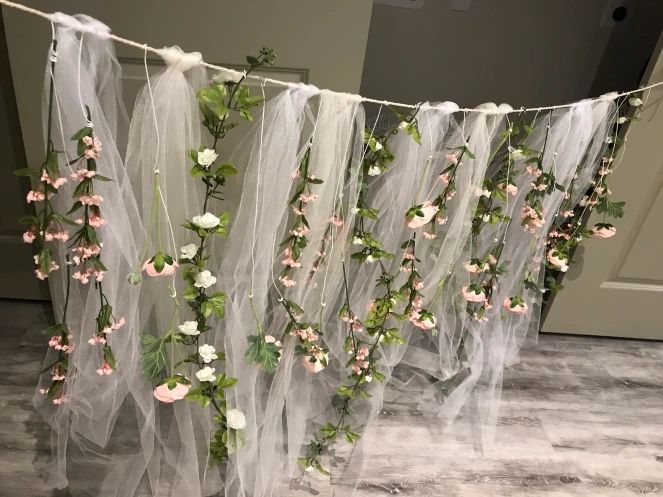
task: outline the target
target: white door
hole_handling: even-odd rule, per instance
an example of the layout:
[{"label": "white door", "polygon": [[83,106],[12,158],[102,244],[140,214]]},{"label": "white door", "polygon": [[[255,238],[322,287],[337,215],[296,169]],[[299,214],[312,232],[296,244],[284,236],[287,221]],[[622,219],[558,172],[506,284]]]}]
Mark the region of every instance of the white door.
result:
[{"label": "white door", "polygon": [[[615,199],[626,201],[626,210],[624,218],[614,223],[618,231],[616,237],[605,240],[595,239],[585,241],[585,247],[576,256],[578,263],[572,265],[564,282],[565,289],[556,296],[542,330],[548,332],[599,335],[663,340],[663,264],[661,260],[663,253],[663,111],[661,104],[663,87],[656,87],[649,95],[639,122],[632,123],[621,164],[614,171],[610,183]],[[663,80],[663,35],[661,37],[642,84],[645,85]],[[589,224],[601,221],[601,216],[595,213]]]}]

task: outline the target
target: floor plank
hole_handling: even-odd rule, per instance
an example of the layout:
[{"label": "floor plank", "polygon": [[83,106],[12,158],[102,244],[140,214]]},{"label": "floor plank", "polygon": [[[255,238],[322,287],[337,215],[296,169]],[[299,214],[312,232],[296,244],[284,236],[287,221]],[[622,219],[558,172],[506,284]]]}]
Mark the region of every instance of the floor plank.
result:
[{"label": "floor plank", "polygon": [[[342,481],[313,478],[309,483],[319,496],[346,497],[350,486],[357,486],[355,497],[402,495],[414,497],[540,497],[624,497],[638,495],[663,495],[663,343],[543,334],[537,347],[524,351],[521,362],[505,372],[502,406],[494,446],[479,457],[462,429],[441,436],[440,429],[420,414],[412,400],[395,391],[387,391],[385,407],[370,437],[382,442],[366,449],[371,462],[359,476],[347,475]],[[30,404],[43,353],[44,339],[36,332],[49,318],[48,306],[39,303],[0,301],[3,342],[0,357],[4,372],[0,377],[0,497],[75,497],[87,482],[79,480],[71,490],[53,491],[40,478],[38,469],[48,453],[48,430]],[[310,489],[292,489],[292,497],[313,495]]]}]

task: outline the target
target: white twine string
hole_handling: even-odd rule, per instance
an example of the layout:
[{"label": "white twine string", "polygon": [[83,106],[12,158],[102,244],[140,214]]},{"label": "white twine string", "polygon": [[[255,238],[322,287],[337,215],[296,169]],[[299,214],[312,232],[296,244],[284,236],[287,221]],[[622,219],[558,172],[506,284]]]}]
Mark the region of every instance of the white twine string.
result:
[{"label": "white twine string", "polygon": [[[354,174],[351,178],[353,180],[361,174],[363,167],[363,162],[366,156],[369,153],[370,149],[367,142],[367,146],[365,146],[360,160],[359,162],[359,166]],[[383,106],[381,105],[379,106],[377,115],[370,133],[368,141],[372,139],[380,117]],[[368,181],[367,178],[363,178],[362,177],[363,181]],[[348,181],[348,188],[351,183],[351,181]],[[367,184],[370,186],[374,180]],[[381,143],[382,147],[386,145]]]},{"label": "white twine string", "polygon": [[[151,109],[154,122],[156,141],[155,157],[153,166],[154,178],[156,188],[155,194],[159,196],[159,199],[164,211],[174,252],[176,258],[177,248],[172,223],[169,215],[168,208],[161,189],[159,181],[159,176],[160,172],[157,166],[160,152],[160,137],[155,105],[150,76],[147,63],[147,48],[144,51],[144,67],[147,80],[148,93],[150,97]],[[171,298],[175,298],[177,294],[175,283],[176,279],[176,272],[173,275],[173,283],[171,289]],[[157,241],[160,245],[160,240]]]},{"label": "white twine string", "polygon": [[81,76],[82,54],[82,50],[85,32],[81,32],[80,34],[79,49],[78,53],[77,76],[77,85],[78,95],[79,101],[84,118],[86,122],[86,127],[92,128],[93,124],[84,104],[81,91]]},{"label": "white twine string", "polygon": [[[280,290],[274,276],[273,266],[270,271],[270,276],[272,284],[278,295],[278,299],[280,303],[285,299],[283,294]],[[308,147],[312,146],[312,141],[315,135],[317,129],[319,117],[319,111],[315,118],[313,129],[311,135],[307,144]],[[272,243],[272,254],[277,254],[277,251],[279,243],[276,239],[277,231],[274,231],[274,235]],[[295,181],[295,177],[292,177],[290,181],[289,189],[291,189]]]},{"label": "white twine string", "polygon": [[[508,218],[506,226],[502,236],[502,243],[504,244],[510,223],[513,216],[509,214],[509,194],[508,190],[510,178],[510,173],[512,157],[511,152],[512,145],[511,138],[512,124],[507,114],[506,116],[507,128],[507,173],[505,183],[505,188],[504,192],[505,198],[505,209],[504,213]],[[499,240],[499,233],[505,221],[503,218],[497,228],[496,236]]]},{"label": "white twine string", "polygon": [[[506,111],[492,111],[488,109],[462,108],[455,112],[470,112],[488,114],[505,114],[522,112],[552,110],[562,108],[568,108],[576,106],[578,102],[564,104],[529,108],[522,107]],[[360,95],[335,92],[340,95],[344,95],[348,98],[366,102],[405,108],[416,109],[418,105],[364,97]],[[0,4],[50,20],[54,19],[53,15],[9,0],[0,0]],[[136,42],[104,31],[102,35],[117,42],[140,49],[145,49],[158,55],[160,51],[143,43]],[[606,97],[597,97],[592,100],[614,99],[663,85],[662,81],[650,85]],[[259,76],[249,74],[246,78],[266,81],[274,85],[291,88],[299,84],[270,78],[263,78]],[[216,70],[226,71],[238,76],[242,76],[243,72],[225,67],[212,64],[202,61],[200,65]],[[435,109],[433,105],[427,105],[419,108]]]},{"label": "white twine string", "polygon": [[[58,89],[55,83],[55,78],[52,65],[50,63],[48,66],[51,79],[53,81],[53,85],[57,116],[59,125],[59,130],[62,143],[63,151],[65,158],[65,165],[73,175],[74,171],[70,164],[69,156],[67,152],[67,145],[63,125],[60,106]],[[57,52],[53,50],[53,43],[56,39],[54,23],[51,23],[52,33],[51,47],[49,49],[49,59],[53,64],[57,63]]]},{"label": "white twine string", "polygon": [[[342,178],[345,173],[345,168],[339,168],[339,174],[337,178],[333,200],[339,199],[338,200],[342,207],[343,191],[343,182]],[[359,106],[356,104],[351,120],[350,119],[351,125],[349,131],[349,135],[345,151],[342,160],[342,164],[346,164],[353,136],[353,126]],[[320,303],[322,307],[326,307],[325,294],[328,275],[330,264],[326,264],[321,293],[321,299]],[[331,244],[330,242],[329,260],[331,260],[332,255],[334,252],[334,241],[337,235],[338,231],[335,223],[330,219],[329,221],[332,225]],[[342,244],[342,255],[344,254],[345,244]],[[332,219],[336,215],[333,209],[332,211]],[[324,257],[324,253],[321,259],[321,264]],[[343,218],[342,222],[346,222]]]},{"label": "white twine string", "polygon": [[[598,196],[595,190],[589,198],[587,203],[584,207],[580,214],[576,219],[578,225],[574,230],[571,236],[572,239],[582,225],[581,221],[588,209],[591,211],[593,207],[591,202],[594,195]],[[630,125],[625,132],[623,144],[620,148],[620,156],[616,165],[612,169],[613,172],[622,162],[627,144],[627,138],[631,130]],[[615,114],[615,121],[617,124],[620,116],[620,108],[626,103],[626,99],[620,103]],[[616,125],[611,135],[614,143],[618,136],[619,130],[619,125]],[[651,93],[651,90],[647,90],[646,95],[643,95],[643,103],[640,109],[644,107]],[[615,150],[615,145],[610,150],[610,159],[614,160]],[[602,162],[600,166],[601,167],[605,166]]]},{"label": "white twine string", "polygon": [[261,85],[261,89],[263,101],[261,119],[258,155],[258,164],[256,181],[255,202],[255,208],[251,249],[251,260],[252,264],[251,275],[251,282],[249,298],[253,299],[255,271],[255,256],[256,236],[258,217],[259,195],[261,179],[262,157],[262,151],[264,130],[265,112],[265,82],[263,78]]}]

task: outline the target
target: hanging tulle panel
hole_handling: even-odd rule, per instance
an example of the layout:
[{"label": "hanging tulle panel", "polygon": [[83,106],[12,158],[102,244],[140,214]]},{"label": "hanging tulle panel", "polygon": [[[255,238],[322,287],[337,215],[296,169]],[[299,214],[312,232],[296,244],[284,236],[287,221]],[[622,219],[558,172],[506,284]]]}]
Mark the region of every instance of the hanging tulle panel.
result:
[{"label": "hanging tulle panel", "polygon": [[[48,329],[48,351],[34,404],[52,428],[53,459],[47,470],[51,484],[74,495],[272,497],[305,494],[351,495],[377,477],[376,455],[384,454],[380,414],[386,398],[413,403],[433,437],[465,436],[480,454],[494,443],[504,368],[516,363],[522,346],[535,343],[543,297],[557,289],[556,277],[569,269],[574,248],[584,239],[613,237],[617,230],[607,220],[588,229],[583,223],[591,208],[615,218],[623,214],[623,203],[611,200],[607,182],[622,142],[622,128],[642,106],[641,94],[609,94],[596,99],[532,111],[489,103],[465,110],[450,102],[394,105],[296,83],[285,83],[255,75],[273,64],[277,55],[266,46],[248,58],[245,72],[218,68],[176,47],[155,50],[142,45],[146,84],[139,93],[129,121],[122,103],[121,68],[116,58],[109,28],[88,16],[53,14],[53,37],[46,64],[44,110],[45,162],[38,168],[17,171],[34,181],[27,199],[36,212],[22,219],[27,226],[23,239],[35,247],[35,276],[50,283],[56,323]],[[157,51],[166,65],[150,75],[147,51]],[[265,99],[267,85],[285,87],[276,97]],[[206,66],[219,70],[208,78]]]}]

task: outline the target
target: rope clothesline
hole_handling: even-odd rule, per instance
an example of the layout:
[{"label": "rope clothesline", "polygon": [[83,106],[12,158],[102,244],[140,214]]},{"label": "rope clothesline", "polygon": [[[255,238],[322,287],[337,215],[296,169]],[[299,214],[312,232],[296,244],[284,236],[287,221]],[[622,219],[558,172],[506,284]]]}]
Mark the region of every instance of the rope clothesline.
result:
[{"label": "rope clothesline", "polygon": [[[472,113],[505,114],[513,113],[550,111],[562,108],[568,108],[576,106],[579,102],[539,107],[522,107],[509,110],[494,110],[478,108],[458,108],[456,112]],[[215,65],[202,60],[200,64],[208,68],[219,71],[223,71],[267,83],[289,88],[295,87],[299,84],[271,78],[249,74],[226,67]],[[352,94],[327,90],[323,91],[346,96],[363,102],[367,102],[390,106],[413,109],[417,108],[433,110],[437,108],[431,105],[411,104],[390,101],[365,97],[357,94]],[[103,32],[89,27],[80,31],[86,31],[101,35],[123,44],[154,53],[160,56],[162,55],[162,49],[158,49],[145,44],[121,37],[109,32]],[[51,22],[55,22],[61,18],[34,8],[8,0],[0,0],[0,4],[47,19]],[[663,80],[643,87],[619,93],[614,93],[603,96],[585,100],[594,101],[603,100],[607,98],[612,100],[654,88],[663,85]],[[77,28],[84,28],[82,26],[71,26]]]}]

